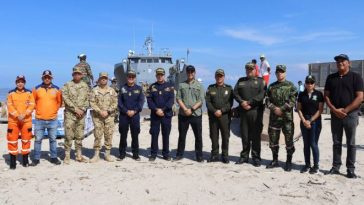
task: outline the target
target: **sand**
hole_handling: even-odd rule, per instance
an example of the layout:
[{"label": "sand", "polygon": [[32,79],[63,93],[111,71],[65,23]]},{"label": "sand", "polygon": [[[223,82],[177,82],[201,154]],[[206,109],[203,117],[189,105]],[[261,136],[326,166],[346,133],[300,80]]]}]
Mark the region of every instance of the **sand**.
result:
[{"label": "sand", "polygon": [[[151,163],[148,159],[150,143],[149,122],[143,122],[140,137],[141,161],[137,162],[128,157],[123,161],[107,162],[103,160],[93,164],[85,164],[71,161],[71,165],[63,165],[55,166],[49,162],[48,140],[43,140],[41,163],[36,167],[23,168],[19,163],[16,170],[8,170],[8,158],[6,143],[6,124],[0,124],[0,133],[2,137],[0,143],[0,204],[148,204],[361,204],[364,199],[364,180],[360,177],[356,179],[349,179],[342,175],[323,175],[331,168],[332,154],[332,144],[329,120],[323,120],[323,130],[319,141],[320,153],[320,173],[313,175],[307,173],[301,174],[299,171],[304,162],[302,137],[295,143],[296,149],[293,159],[294,167],[290,173],[284,171],[283,168],[286,157],[283,141],[280,150],[279,160],[282,168],[268,169],[264,167],[271,159],[271,153],[266,141],[262,141],[262,166],[257,168],[249,164],[237,165],[233,164],[238,158],[242,147],[237,128],[238,121],[234,119],[230,141],[230,164],[214,163],[198,163],[194,161],[194,141],[191,129],[188,134],[186,148],[185,159],[178,162],[167,162],[160,158]],[[360,124],[357,131],[357,154],[356,173],[360,176],[364,176],[364,118],[360,118]],[[208,118],[204,114],[203,121],[204,158],[208,159],[211,146],[208,131]],[[170,138],[170,146],[173,157],[176,153],[178,134],[176,116],[173,120],[172,130]],[[84,154],[90,158],[94,154],[92,149],[94,137],[91,135],[84,140]],[[118,156],[119,135],[115,127],[112,154]],[[63,160],[63,147],[59,146],[58,154]],[[344,145],[342,158],[345,165],[346,150]],[[346,175],[346,169],[344,165],[340,170]],[[296,127],[296,138],[300,132]],[[59,139],[58,144],[62,145],[63,140]],[[329,118],[325,114],[322,119]],[[130,146],[130,137],[127,144]],[[264,129],[266,135],[266,123]]]}]

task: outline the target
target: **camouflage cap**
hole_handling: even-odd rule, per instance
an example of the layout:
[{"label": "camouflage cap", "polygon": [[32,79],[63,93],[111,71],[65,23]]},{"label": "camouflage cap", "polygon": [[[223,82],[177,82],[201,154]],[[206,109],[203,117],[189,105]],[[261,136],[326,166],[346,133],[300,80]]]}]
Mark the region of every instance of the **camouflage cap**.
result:
[{"label": "camouflage cap", "polygon": [[277,65],[276,67],[276,71],[280,70],[286,72],[286,65]]},{"label": "camouflage cap", "polygon": [[99,74],[99,78],[105,77],[108,78],[108,73],[106,72],[100,72]]},{"label": "camouflage cap", "polygon": [[245,69],[247,69],[251,70],[255,69],[255,65],[253,63],[249,62],[245,64]]},{"label": "camouflage cap", "polygon": [[163,74],[164,75],[165,74],[165,70],[162,68],[158,68],[155,70],[156,74]]},{"label": "camouflage cap", "polygon": [[82,73],[82,68],[78,67],[74,67],[73,69],[73,73],[71,74],[78,73],[82,74],[83,72]]},{"label": "camouflage cap", "polygon": [[215,71],[215,75],[221,75],[225,76],[225,73],[223,69],[218,69]]},{"label": "camouflage cap", "polygon": [[305,83],[315,83],[315,81],[316,81],[314,76],[312,75],[308,75],[305,80]]},{"label": "camouflage cap", "polygon": [[133,70],[131,69],[127,71],[127,75],[131,75],[136,76],[136,72]]}]

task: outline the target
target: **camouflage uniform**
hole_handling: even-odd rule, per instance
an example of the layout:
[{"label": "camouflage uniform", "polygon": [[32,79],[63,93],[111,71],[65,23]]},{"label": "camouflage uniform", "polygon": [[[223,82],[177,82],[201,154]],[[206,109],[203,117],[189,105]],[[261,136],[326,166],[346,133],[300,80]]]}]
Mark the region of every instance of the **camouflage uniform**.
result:
[{"label": "camouflage uniform", "polygon": [[[81,153],[82,143],[84,136],[85,118],[87,110],[89,106],[89,88],[86,83],[82,81],[78,83],[72,81],[67,82],[62,89],[62,96],[65,107],[64,114],[65,139],[65,151],[66,157],[69,157],[69,153],[71,149],[72,144],[72,140],[75,139],[75,148],[77,152]],[[80,119],[76,115],[76,109],[81,109],[85,113]],[[80,69],[75,69],[76,73]]]},{"label": "camouflage uniform", "polygon": [[[92,115],[93,120],[95,128],[94,132],[95,138],[94,145],[94,149],[99,150],[101,149],[101,143],[102,135],[104,135],[105,141],[105,149],[110,150],[112,146],[112,138],[115,126],[114,122],[114,118],[116,113],[117,105],[117,95],[114,89],[108,86],[103,89],[97,86],[92,90],[90,100],[90,105],[93,110]],[[108,116],[104,119],[99,113],[102,111],[108,111]]]},{"label": "camouflage uniform", "polygon": [[[273,157],[273,161],[278,161],[279,142],[280,132],[281,129],[285,137],[286,148],[287,152],[287,161],[291,161],[292,156],[295,150],[293,139],[294,131],[293,113],[293,109],[295,104],[295,100],[297,92],[296,88],[292,82],[286,80],[281,82],[277,81],[271,84],[267,90],[268,104],[268,108],[270,109],[269,126],[268,130],[269,140],[269,145],[272,151]],[[278,107],[282,110],[283,114],[282,116],[277,116],[274,112],[274,108]],[[282,68],[287,69],[284,67],[278,67],[284,65],[278,65],[277,68]]]},{"label": "camouflage uniform", "polygon": [[79,63],[74,66],[74,70],[76,67],[80,68],[83,75],[82,81],[83,80],[89,87],[90,89],[91,87],[91,82],[94,80],[91,68],[89,64],[84,60],[81,60]]}]

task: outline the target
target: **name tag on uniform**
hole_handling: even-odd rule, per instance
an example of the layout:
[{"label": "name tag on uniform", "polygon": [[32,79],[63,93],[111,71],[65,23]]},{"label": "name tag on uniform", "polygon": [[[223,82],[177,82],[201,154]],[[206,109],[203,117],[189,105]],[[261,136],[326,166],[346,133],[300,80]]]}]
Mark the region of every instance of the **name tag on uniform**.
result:
[{"label": "name tag on uniform", "polygon": [[227,94],[229,93],[227,89],[225,92],[225,95],[229,95]]},{"label": "name tag on uniform", "polygon": [[245,82],[239,82],[239,85],[245,85]]},{"label": "name tag on uniform", "polygon": [[212,95],[216,95],[216,93],[217,92],[213,91],[209,93]]},{"label": "name tag on uniform", "polygon": [[139,94],[141,92],[138,90],[134,90],[135,95],[136,94]]}]

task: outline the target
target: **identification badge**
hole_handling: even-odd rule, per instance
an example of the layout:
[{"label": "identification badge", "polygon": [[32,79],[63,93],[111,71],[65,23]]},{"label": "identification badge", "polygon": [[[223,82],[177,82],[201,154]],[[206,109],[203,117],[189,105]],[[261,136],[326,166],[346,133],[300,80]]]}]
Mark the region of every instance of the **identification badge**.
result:
[{"label": "identification badge", "polygon": [[131,92],[129,92],[128,95],[131,96]]},{"label": "identification badge", "polygon": [[316,101],[317,100],[317,96],[315,95],[313,95],[312,98],[312,100]]},{"label": "identification badge", "polygon": [[225,93],[225,95],[228,95],[228,90],[226,90]]},{"label": "identification badge", "polygon": [[163,92],[159,91],[159,95],[163,94],[161,93]]}]

